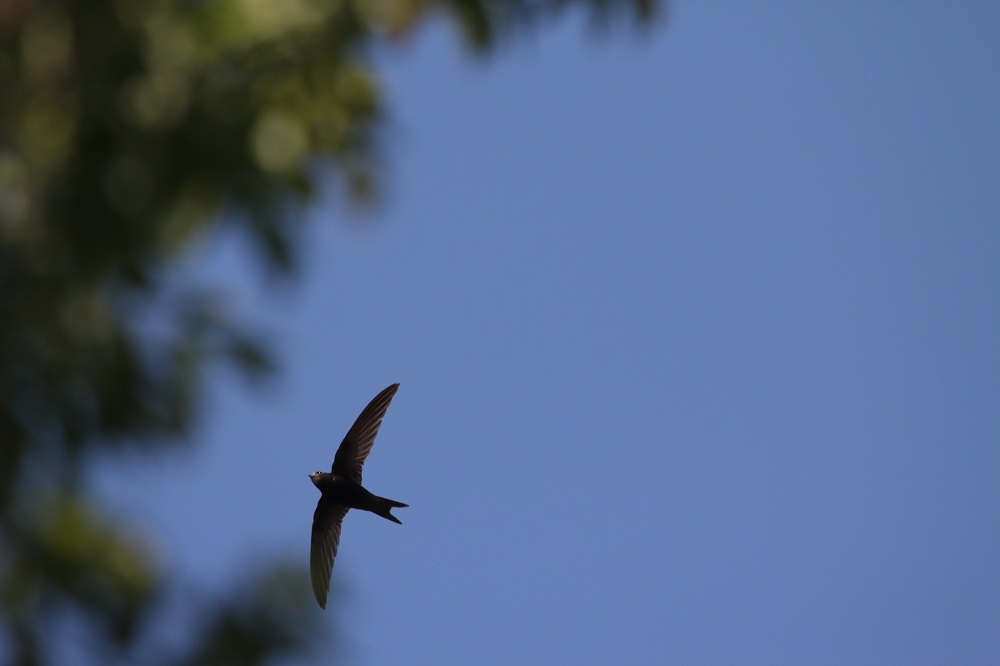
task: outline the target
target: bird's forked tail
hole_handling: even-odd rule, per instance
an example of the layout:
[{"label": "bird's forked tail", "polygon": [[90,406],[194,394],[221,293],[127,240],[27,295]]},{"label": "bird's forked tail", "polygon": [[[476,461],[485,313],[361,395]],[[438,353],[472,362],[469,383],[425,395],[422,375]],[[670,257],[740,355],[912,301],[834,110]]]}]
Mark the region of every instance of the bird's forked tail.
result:
[{"label": "bird's forked tail", "polygon": [[378,515],[394,522],[398,524],[402,524],[401,521],[390,513],[392,508],[399,508],[408,507],[407,504],[386,498],[382,497],[377,497],[380,503],[379,510],[374,512]]}]

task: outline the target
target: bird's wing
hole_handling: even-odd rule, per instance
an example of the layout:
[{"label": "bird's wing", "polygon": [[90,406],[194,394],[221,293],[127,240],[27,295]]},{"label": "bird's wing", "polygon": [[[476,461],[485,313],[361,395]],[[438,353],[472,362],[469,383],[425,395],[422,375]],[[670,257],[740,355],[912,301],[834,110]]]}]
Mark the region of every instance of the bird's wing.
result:
[{"label": "bird's wing", "polygon": [[396,382],[380,392],[361,413],[343,440],[336,454],[332,469],[333,473],[351,479],[360,484],[362,480],[362,466],[371,450],[383,418],[390,403],[399,386]]},{"label": "bird's wing", "polygon": [[315,596],[321,608],[325,608],[333,564],[339,544],[343,518],[349,510],[347,506],[331,502],[321,497],[317,505],[313,520],[310,559],[311,580]]}]

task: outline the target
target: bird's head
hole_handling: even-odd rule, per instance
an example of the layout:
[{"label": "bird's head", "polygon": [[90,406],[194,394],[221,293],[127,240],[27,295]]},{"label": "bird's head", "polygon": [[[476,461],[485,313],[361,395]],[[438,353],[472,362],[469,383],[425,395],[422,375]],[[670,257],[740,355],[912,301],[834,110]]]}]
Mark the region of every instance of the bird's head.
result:
[{"label": "bird's head", "polygon": [[319,471],[316,471],[308,475],[309,477],[316,486],[319,487],[320,483],[323,473]]}]

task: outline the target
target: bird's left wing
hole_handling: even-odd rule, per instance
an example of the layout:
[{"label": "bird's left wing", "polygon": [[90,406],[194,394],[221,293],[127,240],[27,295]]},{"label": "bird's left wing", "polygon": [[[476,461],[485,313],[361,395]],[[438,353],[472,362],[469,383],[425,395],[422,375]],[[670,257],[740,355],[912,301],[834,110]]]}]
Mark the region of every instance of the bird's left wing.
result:
[{"label": "bird's left wing", "polygon": [[349,478],[360,484],[362,480],[362,467],[373,445],[383,418],[394,395],[399,387],[397,382],[380,392],[366,407],[361,413],[343,440],[335,456],[332,473]]}]

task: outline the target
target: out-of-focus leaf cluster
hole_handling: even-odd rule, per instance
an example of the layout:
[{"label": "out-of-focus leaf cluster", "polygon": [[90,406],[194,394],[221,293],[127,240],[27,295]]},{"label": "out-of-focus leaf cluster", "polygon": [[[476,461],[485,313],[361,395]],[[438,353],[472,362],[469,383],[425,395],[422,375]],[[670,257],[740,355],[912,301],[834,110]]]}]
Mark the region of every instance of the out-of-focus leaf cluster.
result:
[{"label": "out-of-focus leaf cluster", "polygon": [[[360,55],[372,29],[352,2],[263,2],[255,0],[204,2],[26,2],[3,16],[0,58],[0,226],[0,420],[13,435],[4,438],[0,495],[8,493],[24,462],[19,442],[39,442],[73,466],[81,446],[178,434],[188,424],[199,359],[206,357],[205,342],[214,350],[235,351],[237,360],[256,359],[245,337],[227,341],[234,331],[202,292],[163,296],[163,274],[188,246],[226,218],[259,243],[266,266],[280,270],[292,267],[295,224],[282,214],[288,201],[308,196],[310,159],[321,155],[335,163],[358,197],[371,193],[372,130],[380,105],[376,83]],[[157,334],[138,334],[137,327],[150,308],[174,308]]]},{"label": "out-of-focus leaf cluster", "polygon": [[[204,617],[198,618],[199,627],[193,650],[176,661],[189,666],[239,666],[264,663],[277,654],[293,653],[304,645],[315,644],[320,633],[319,618],[310,595],[311,590],[300,566],[289,564],[274,566],[268,570],[258,572],[234,587],[234,592],[221,603],[210,609]],[[336,646],[328,646],[322,663],[335,662]]]},{"label": "out-of-focus leaf cluster", "polygon": [[95,512],[84,498],[68,494],[60,496],[33,496],[7,528],[20,547],[7,554],[0,566],[0,606],[13,634],[17,637],[15,660],[19,663],[38,663],[48,648],[46,637],[34,628],[40,614],[54,619],[69,605],[98,610],[91,614],[101,639],[117,643],[128,643],[133,639],[155,597],[159,582],[154,560],[137,537],[124,531],[110,519]]},{"label": "out-of-focus leaf cluster", "polygon": [[[451,20],[475,51],[485,53],[505,35],[576,8],[602,26],[620,15],[646,24],[663,4],[654,0],[283,0],[9,0],[0,3],[0,661],[45,664],[62,615],[71,611],[92,619],[96,654],[132,649],[148,638],[150,619],[174,582],[131,529],[98,508],[86,492],[80,470],[95,453],[181,442],[196,410],[205,361],[222,357],[253,374],[268,371],[270,358],[242,323],[231,320],[208,284],[172,282],[171,273],[190,248],[224,224],[254,241],[264,273],[290,275],[297,262],[297,219],[290,204],[308,201],[314,189],[334,187],[346,198],[364,202],[378,196],[378,131],[384,103],[371,56],[375,44],[405,37],[425,20]],[[274,614],[264,606],[276,601],[253,585],[248,598],[217,599],[191,652],[150,660],[165,663],[255,663],[304,645],[302,613]]]}]

